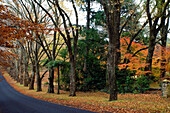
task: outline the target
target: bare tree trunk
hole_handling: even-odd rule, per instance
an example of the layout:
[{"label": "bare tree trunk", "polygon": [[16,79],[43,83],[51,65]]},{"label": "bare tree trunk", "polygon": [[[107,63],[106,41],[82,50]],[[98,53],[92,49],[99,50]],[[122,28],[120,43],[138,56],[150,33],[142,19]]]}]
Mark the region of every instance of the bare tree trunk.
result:
[{"label": "bare tree trunk", "polygon": [[71,69],[70,76],[70,95],[68,96],[76,96],[76,92],[75,94],[76,90],[75,81],[75,62],[71,57],[70,66],[71,66],[70,71]]},{"label": "bare tree trunk", "polygon": [[20,75],[20,84],[23,84],[23,73],[24,71],[23,66],[24,68],[23,63],[23,50],[24,49],[20,48],[20,64],[19,69],[20,67],[20,73],[19,71]]},{"label": "bare tree trunk", "polygon": [[39,69],[39,65],[40,64],[36,63],[36,72],[37,84],[37,92],[40,91],[42,91],[42,86],[41,85],[42,79],[40,77]]},{"label": "bare tree trunk", "polygon": [[[88,46],[88,40],[87,36],[88,38],[88,33],[86,33],[86,47],[84,60],[84,64],[83,71],[86,72],[87,70],[87,59],[89,51]],[[90,15],[91,11],[90,6],[90,0],[88,0],[87,3],[87,22],[86,29],[89,30],[90,28]]]},{"label": "bare tree trunk", "polygon": [[[146,11],[149,23],[150,32],[149,43],[148,53],[147,56],[146,63],[150,64],[145,67],[145,71],[151,71],[152,69],[152,59],[156,43],[156,38],[159,31],[160,31],[164,24],[166,19],[166,16],[157,16],[153,19],[152,15],[151,17],[152,14],[150,10],[150,0],[147,0],[146,3]],[[162,0],[161,3],[162,7],[162,11],[158,12],[162,14],[158,14],[160,15],[166,15],[166,10],[170,1],[170,0],[168,0],[166,3],[165,0]],[[161,19],[160,23],[158,26],[159,19]],[[148,76],[149,74],[150,73],[145,74]],[[158,7],[160,6],[155,6]]]},{"label": "bare tree trunk", "polygon": [[116,53],[115,55],[116,46],[114,46],[110,43],[109,45],[108,52],[110,55],[108,57],[107,68],[108,66],[107,72],[108,70],[109,84],[109,88],[110,94],[109,101],[116,100],[117,100],[117,91],[116,76],[116,72],[115,71],[116,67],[115,69],[116,65]]},{"label": "bare tree trunk", "polygon": [[28,67],[28,58],[26,58],[25,61],[25,73],[24,86],[28,86],[29,82],[29,78]]},{"label": "bare tree trunk", "polygon": [[59,67],[60,67],[58,64],[58,85],[57,94],[60,94],[59,90],[60,92],[60,74],[59,69],[60,71]]},{"label": "bare tree trunk", "polygon": [[120,0],[112,0],[104,1],[106,0],[101,0],[101,2],[103,6],[106,17],[107,22],[107,26],[109,35],[109,39],[108,56],[107,69],[109,81],[109,86],[110,94],[109,101],[116,100],[117,100],[117,87],[116,66],[118,65],[120,57],[120,52],[116,51],[120,48],[120,35],[119,31],[120,23]]},{"label": "bare tree trunk", "polygon": [[54,71],[53,66],[50,70],[49,68],[49,79],[48,77],[49,81],[48,93],[54,93],[54,86],[53,82],[54,78]]},{"label": "bare tree trunk", "polygon": [[18,79],[19,75],[19,63],[18,59],[16,59],[15,63],[16,67],[15,65],[16,69],[15,68],[16,72],[16,75],[14,79],[14,80],[18,82],[19,78]]},{"label": "bare tree trunk", "polygon": [[35,79],[36,69],[34,68],[36,68],[34,64],[32,66],[32,73],[30,82],[29,86],[29,90],[30,90],[34,89],[34,85]]},{"label": "bare tree trunk", "polygon": [[42,91],[42,86],[41,83],[42,85],[42,80],[40,79],[38,79],[37,82],[37,92],[40,91]]},{"label": "bare tree trunk", "polygon": [[156,35],[155,37],[152,32],[153,31],[150,31],[150,35],[149,44],[148,52],[146,62],[147,63],[149,64],[145,67],[145,71],[151,71],[152,67],[152,59],[155,48]]},{"label": "bare tree trunk", "polygon": [[162,45],[161,50],[161,58],[160,71],[161,71],[160,74],[160,78],[161,78],[165,77],[166,69],[165,70],[166,61],[166,57],[165,59],[166,53],[165,54],[166,50],[166,46],[167,40],[167,36],[169,24],[169,18],[168,16],[167,23],[163,23],[165,24],[161,30],[161,45],[162,43],[161,47]]}]

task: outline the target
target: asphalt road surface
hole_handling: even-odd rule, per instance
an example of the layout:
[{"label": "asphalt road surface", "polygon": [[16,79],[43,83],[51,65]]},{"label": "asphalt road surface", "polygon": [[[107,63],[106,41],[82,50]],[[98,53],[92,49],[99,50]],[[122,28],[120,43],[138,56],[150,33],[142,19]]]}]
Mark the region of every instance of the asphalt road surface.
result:
[{"label": "asphalt road surface", "polygon": [[40,100],[35,99],[31,97],[27,96],[24,95],[15,90],[9,85],[0,73],[0,79],[4,79],[0,83],[0,113],[91,113],[93,112],[78,109],[54,104]]}]

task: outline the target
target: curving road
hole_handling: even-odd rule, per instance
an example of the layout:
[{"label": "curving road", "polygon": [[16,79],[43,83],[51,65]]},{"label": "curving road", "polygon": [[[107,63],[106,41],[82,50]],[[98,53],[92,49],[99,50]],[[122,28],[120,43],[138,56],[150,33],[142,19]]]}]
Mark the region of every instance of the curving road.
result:
[{"label": "curving road", "polygon": [[6,81],[3,76],[1,75],[0,74],[0,79],[4,79],[0,83],[0,113],[91,113],[93,112],[78,109],[54,104],[40,100],[38,100],[28,96],[26,96],[13,89]]}]

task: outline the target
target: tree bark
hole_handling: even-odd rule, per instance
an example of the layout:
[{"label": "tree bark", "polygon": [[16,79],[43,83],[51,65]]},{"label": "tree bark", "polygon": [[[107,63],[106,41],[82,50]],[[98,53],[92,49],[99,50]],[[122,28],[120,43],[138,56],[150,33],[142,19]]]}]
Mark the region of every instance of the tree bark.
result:
[{"label": "tree bark", "polygon": [[19,61],[20,60],[16,59],[16,75],[15,79],[18,83],[19,81]]},{"label": "tree bark", "polygon": [[75,83],[75,62],[71,57],[70,66],[71,66],[70,71],[71,69],[70,76],[70,95],[68,96],[76,96],[76,92],[75,94],[76,90]]},{"label": "tree bark", "polygon": [[152,69],[152,59],[155,48],[156,35],[155,37],[154,33],[155,35],[154,31],[151,30],[150,32],[149,45],[147,57],[146,62],[147,63],[149,64],[145,67],[145,71],[151,71]]},{"label": "tree bark", "polygon": [[[86,33],[86,48],[85,52],[84,63],[83,71],[86,72],[87,70],[87,59],[89,51],[88,46],[88,33]],[[90,29],[90,15],[91,11],[90,6],[91,8],[90,4],[90,0],[88,0],[87,3],[87,18],[86,29],[87,31],[86,32]]]},{"label": "tree bark", "polygon": [[[158,8],[156,9],[159,10],[160,10],[159,13],[162,13],[158,15],[163,15],[163,16],[157,16],[156,16],[153,20],[151,16],[150,5],[150,0],[147,0],[146,3],[146,11],[149,23],[150,33],[149,42],[148,55],[147,53],[146,63],[150,64],[145,67],[145,71],[152,71],[152,59],[155,48],[156,42],[156,38],[158,33],[161,29],[163,26],[165,22],[166,16],[165,17],[164,15],[166,15],[166,10],[170,1],[170,0],[168,0],[166,3],[165,0],[163,0],[161,1],[162,9],[163,10],[161,10]],[[158,26],[159,19],[161,18],[160,24]],[[145,74],[148,76],[149,74],[150,73]],[[157,6],[155,7],[160,7],[158,6]]]},{"label": "tree bark", "polygon": [[[29,83],[29,73],[28,73],[28,61],[26,60],[26,62],[25,62],[25,79],[24,79],[24,86],[28,86]],[[27,58],[26,58],[27,59]]]},{"label": "tree bark", "polygon": [[160,73],[160,78],[161,78],[165,77],[166,69],[165,70],[166,60],[166,56],[165,58],[166,54],[166,48],[167,38],[169,23],[169,18],[168,16],[167,23],[164,23],[164,25],[162,29],[161,30],[161,58],[160,62],[161,60],[160,69],[161,72]]},{"label": "tree bark", "polygon": [[20,84],[23,84],[23,73],[24,71],[23,66],[24,68],[23,63],[23,50],[24,49],[20,48],[20,65],[19,66],[20,70],[19,68],[20,78]]},{"label": "tree bark", "polygon": [[112,0],[104,1],[106,0],[101,0],[101,2],[103,6],[106,17],[107,22],[107,26],[109,35],[109,41],[108,52],[107,69],[109,80],[109,86],[110,94],[109,101],[116,100],[117,100],[117,87],[116,66],[118,65],[120,57],[120,52],[118,52],[118,50],[120,47],[120,36],[119,32],[120,22],[120,0]]},{"label": "tree bark", "polygon": [[60,66],[58,64],[58,85],[57,94],[60,94],[59,90],[60,92],[60,75],[59,68]]},{"label": "tree bark", "polygon": [[54,71],[53,66],[50,70],[49,68],[49,76],[48,80],[49,80],[48,93],[54,93],[54,86],[53,82],[54,78]]},{"label": "tree bark", "polygon": [[25,70],[24,77],[24,86],[27,87],[29,83],[29,77],[28,68],[29,58],[27,54],[28,54],[25,49],[24,56],[24,70],[25,68],[24,72]]},{"label": "tree bark", "polygon": [[40,78],[39,67],[39,63],[37,61],[36,66],[36,73],[37,85],[37,92],[42,91],[42,86],[41,85],[42,79]]},{"label": "tree bark", "polygon": [[29,90],[33,90],[34,89],[34,85],[35,79],[36,69],[34,68],[36,68],[34,64],[32,66],[32,73],[30,82],[29,86]]}]

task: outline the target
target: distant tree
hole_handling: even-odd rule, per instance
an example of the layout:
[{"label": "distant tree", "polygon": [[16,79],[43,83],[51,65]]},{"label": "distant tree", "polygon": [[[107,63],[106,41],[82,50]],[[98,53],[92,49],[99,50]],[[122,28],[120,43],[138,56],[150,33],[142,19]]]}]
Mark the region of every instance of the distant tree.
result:
[{"label": "distant tree", "polygon": [[69,55],[70,63],[70,96],[75,96],[76,94],[75,77],[76,69],[75,71],[76,65],[77,49],[77,44],[79,32],[78,18],[78,14],[77,9],[75,5],[75,1],[73,0],[71,0],[71,5],[72,3],[73,10],[75,14],[75,18],[76,22],[75,26],[73,25],[69,16],[66,11],[66,10],[63,9],[61,4],[59,3],[63,2],[58,0],[54,1],[50,1],[48,2],[52,4],[50,5],[56,6],[57,10],[54,11],[59,13],[61,16],[64,28],[63,32],[62,30],[61,30],[56,22],[56,21],[52,15],[52,14],[49,13],[47,9],[40,4],[35,0],[34,0],[45,12],[51,19],[55,28],[60,34],[64,40],[66,45],[67,45]]},{"label": "distant tree", "polygon": [[9,6],[4,5],[0,5],[0,52],[1,56],[0,65],[2,66],[6,66],[8,65],[9,55],[15,55],[6,49],[8,48],[12,48],[16,47],[16,44],[12,43],[18,39],[26,38],[30,38],[32,36],[29,32],[30,29],[34,29],[33,28],[27,29],[31,26],[33,27],[34,25],[28,23],[30,22],[23,20],[18,17],[17,17],[9,10]]}]

